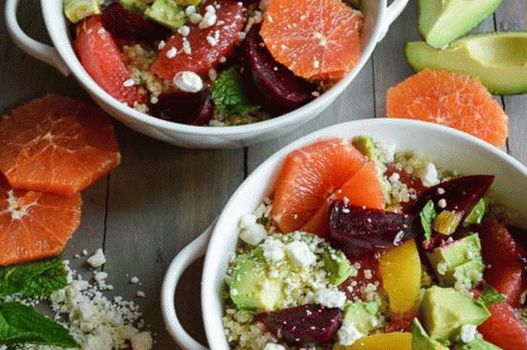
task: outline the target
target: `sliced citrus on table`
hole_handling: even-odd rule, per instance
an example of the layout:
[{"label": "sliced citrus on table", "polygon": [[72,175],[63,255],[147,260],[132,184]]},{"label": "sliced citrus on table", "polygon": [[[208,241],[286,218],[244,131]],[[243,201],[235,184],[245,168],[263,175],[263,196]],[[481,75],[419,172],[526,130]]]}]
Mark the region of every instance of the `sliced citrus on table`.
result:
[{"label": "sliced citrus on table", "polygon": [[297,75],[309,80],[335,80],[341,78],[358,63],[361,52],[361,38],[362,18],[360,14],[340,0],[273,0],[264,16],[263,26],[260,33],[266,45],[275,59],[284,65]]},{"label": "sliced citrus on table", "polygon": [[0,266],[5,266],[43,259],[55,256],[61,253],[72,234],[80,224],[81,208],[82,201],[80,194],[69,196],[22,190],[13,190],[4,178],[0,176]]},{"label": "sliced citrus on table", "polygon": [[115,168],[120,162],[121,158],[110,117],[97,107],[70,98],[53,95],[33,100],[15,109],[0,124],[0,170],[6,177],[13,188],[71,195],[79,192]]},{"label": "sliced citrus on table", "polygon": [[121,53],[113,37],[103,26],[103,18],[100,14],[83,20],[77,27],[77,35],[75,41],[75,48],[79,57],[80,61],[84,68],[98,85],[113,97],[122,102],[132,106],[136,103],[140,103],[144,101],[144,96],[134,84],[130,74],[122,58]]},{"label": "sliced citrus on table", "polygon": [[362,168],[367,161],[365,157],[348,141],[341,139],[331,139],[325,141],[321,141],[292,152],[287,157],[277,179],[272,211],[272,218],[282,232],[286,233],[301,229],[324,203],[328,197],[340,188],[351,176]]},{"label": "sliced citrus on table", "polygon": [[345,200],[352,205],[359,206],[364,206],[371,209],[384,209],[385,202],[382,189],[378,179],[376,167],[373,162],[368,162],[358,171],[354,174],[345,182],[343,186],[325,200],[322,205],[318,210],[302,228],[302,230],[316,234],[320,236],[326,236],[329,231],[329,211],[332,202],[336,200]]},{"label": "sliced citrus on table", "polygon": [[387,95],[387,117],[413,119],[445,125],[469,133],[498,147],[502,147],[508,136],[508,118],[500,105],[494,99],[478,79],[452,72],[433,70],[423,70],[394,87],[390,88]]}]

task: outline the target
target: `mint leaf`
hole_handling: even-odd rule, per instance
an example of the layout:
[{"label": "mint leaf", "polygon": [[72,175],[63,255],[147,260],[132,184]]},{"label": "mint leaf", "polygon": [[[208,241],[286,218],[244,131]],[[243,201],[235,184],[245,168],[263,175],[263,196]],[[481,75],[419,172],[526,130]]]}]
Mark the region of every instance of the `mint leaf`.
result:
[{"label": "mint leaf", "polygon": [[486,202],[484,198],[481,198],[472,210],[465,220],[464,223],[469,224],[479,224],[481,223],[486,212],[486,206],[487,208]]},{"label": "mint leaf", "polygon": [[16,302],[0,304],[0,344],[12,345],[26,343],[48,345],[53,345],[68,348],[77,347],[77,343],[65,328],[54,321],[45,317],[32,308]]},{"label": "mint leaf", "polygon": [[426,204],[420,213],[420,218],[422,227],[424,231],[425,239],[425,241],[429,241],[431,239],[433,228],[433,222],[435,218],[437,215],[433,201],[429,200]]},{"label": "mint leaf", "polygon": [[15,266],[0,269],[0,296],[5,296],[15,294],[31,297],[48,296],[54,291],[62,288],[67,285],[67,274],[61,256],[55,258],[38,262]]},{"label": "mint leaf", "polygon": [[490,306],[490,305],[502,302],[506,300],[506,298],[492,287],[493,286],[487,285],[483,291],[478,299],[479,302],[486,306]]},{"label": "mint leaf", "polygon": [[250,103],[245,92],[246,88],[241,75],[237,66],[234,66],[223,72],[221,76],[217,79],[212,89],[212,96],[215,106],[219,113],[225,116],[236,115],[240,115],[257,111],[260,107]]}]

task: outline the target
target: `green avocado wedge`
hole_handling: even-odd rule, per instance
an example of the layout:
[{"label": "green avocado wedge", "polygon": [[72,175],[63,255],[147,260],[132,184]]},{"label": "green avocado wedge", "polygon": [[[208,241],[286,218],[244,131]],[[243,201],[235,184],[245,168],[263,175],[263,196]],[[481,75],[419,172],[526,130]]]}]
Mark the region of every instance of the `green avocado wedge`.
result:
[{"label": "green avocado wedge", "polygon": [[487,33],[468,36],[453,43],[447,48],[442,50],[433,48],[421,41],[406,43],[405,52],[407,61],[416,72],[427,68],[452,71],[476,77],[494,94],[505,95],[523,94],[527,92],[527,32],[506,32],[502,33]]},{"label": "green avocado wedge", "polygon": [[433,47],[438,48],[445,48],[454,40],[464,35],[474,28],[482,21],[498,8],[503,0],[418,0],[419,8],[418,27],[419,31],[427,43]]}]

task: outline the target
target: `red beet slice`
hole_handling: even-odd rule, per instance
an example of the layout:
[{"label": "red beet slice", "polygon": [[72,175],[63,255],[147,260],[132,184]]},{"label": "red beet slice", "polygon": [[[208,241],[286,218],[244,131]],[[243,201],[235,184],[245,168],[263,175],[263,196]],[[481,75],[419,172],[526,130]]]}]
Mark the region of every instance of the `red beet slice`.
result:
[{"label": "red beet slice", "polygon": [[247,73],[259,92],[261,102],[267,110],[283,113],[297,108],[305,104],[314,98],[312,93],[316,90],[315,86],[302,79],[297,77],[289,70],[274,59],[269,51],[266,47],[259,33],[261,25],[254,25],[249,32],[245,40],[243,50],[243,56]]},{"label": "red beet slice", "polygon": [[310,344],[323,345],[331,343],[342,324],[342,311],[337,308],[326,308],[318,304],[309,304],[258,315],[257,320],[261,322],[266,326],[267,330],[288,344],[294,346],[298,346]]},{"label": "red beet slice", "polygon": [[387,248],[396,246],[405,241],[414,238],[420,230],[415,216],[411,215],[382,211],[384,210],[370,209],[349,205],[341,201],[337,201],[331,206],[330,217],[330,237],[333,243],[349,255],[356,256],[362,252],[380,248]]},{"label": "red beet slice", "polygon": [[153,22],[148,20],[140,14],[126,8],[117,2],[114,2],[103,11],[103,23],[105,28],[113,35],[121,39],[143,41],[152,41],[164,39],[170,34],[169,30]]},{"label": "red beet slice", "polygon": [[[481,198],[485,195],[495,179],[495,176],[487,175],[474,175],[468,176],[460,177],[445,181],[427,190],[418,200],[413,209],[414,214],[418,214],[430,199],[434,202],[437,211],[445,210],[454,211],[461,214],[465,218]],[[438,207],[438,202],[443,199],[447,205],[443,207]]]},{"label": "red beet slice", "polygon": [[160,118],[180,123],[192,125],[205,125],[213,118],[214,110],[210,96],[210,92],[207,88],[197,93],[192,93],[177,91],[161,94],[158,98],[158,102],[149,106],[154,115]]}]

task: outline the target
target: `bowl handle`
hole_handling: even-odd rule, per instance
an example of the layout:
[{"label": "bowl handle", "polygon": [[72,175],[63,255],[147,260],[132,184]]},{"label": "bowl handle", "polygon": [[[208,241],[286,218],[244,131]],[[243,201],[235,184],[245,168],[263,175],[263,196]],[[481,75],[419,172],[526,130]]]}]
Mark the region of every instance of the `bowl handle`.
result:
[{"label": "bowl handle", "polygon": [[15,44],[30,55],[53,66],[65,76],[69,75],[70,71],[58,53],[56,49],[48,45],[42,43],[30,37],[23,31],[18,22],[17,15],[17,11],[20,1],[21,0],[7,0],[5,4],[5,20],[8,32]]},{"label": "bowl handle", "polygon": [[187,350],[208,350],[191,337],[183,328],[178,318],[175,307],[174,299],[176,289],[182,274],[190,265],[205,254],[208,243],[215,224],[214,221],[202,234],[182,250],[178,254],[169,267],[164,279],[161,292],[161,304],[162,312],[166,327],[169,333],[179,346]]},{"label": "bowl handle", "polygon": [[402,12],[406,7],[409,1],[410,0],[395,0],[387,7],[385,17],[383,21],[383,27],[380,35],[378,41],[380,42],[384,38],[388,31],[392,23],[399,17]]}]

